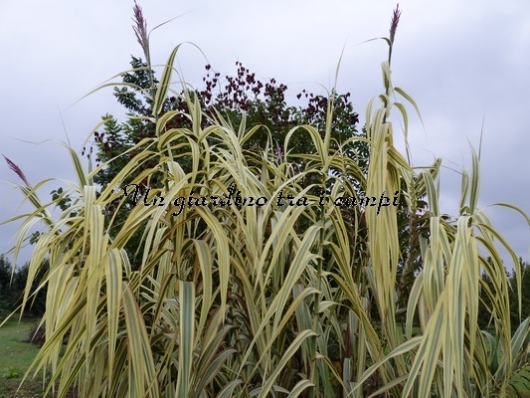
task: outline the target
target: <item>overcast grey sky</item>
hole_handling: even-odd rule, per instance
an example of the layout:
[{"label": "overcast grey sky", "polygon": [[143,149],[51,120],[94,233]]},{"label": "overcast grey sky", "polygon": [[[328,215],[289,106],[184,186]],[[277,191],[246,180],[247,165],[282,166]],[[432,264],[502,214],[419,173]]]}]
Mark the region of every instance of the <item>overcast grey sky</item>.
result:
[{"label": "overcast grey sky", "polygon": [[[530,128],[527,120],[530,110],[530,2],[526,0],[446,0],[442,2],[419,0],[401,0],[402,13],[393,56],[393,82],[413,96],[419,106],[425,126],[424,130],[411,108],[410,144],[415,166],[430,165],[435,157],[441,157],[446,168],[442,175],[442,211],[457,215],[460,191],[460,176],[455,172],[470,167],[470,146],[478,148],[481,129],[484,121],[480,207],[486,207],[493,223],[511,242],[518,255],[530,261],[530,230],[522,217],[505,209],[486,206],[498,202],[510,202],[530,214]],[[74,179],[70,159],[60,143],[68,139],[79,153],[89,133],[107,112],[123,118],[124,111],[116,102],[109,88],[74,104],[76,100],[119,72],[128,69],[131,55],[143,56],[132,30],[132,1],[93,0],[89,2],[24,0],[0,0],[0,99],[0,152],[18,164],[32,183],[48,178]],[[191,45],[182,46],[178,58],[185,80],[200,87],[206,62],[222,74],[235,74],[235,61],[240,61],[263,80],[273,77],[289,87],[288,98],[294,102],[296,94],[304,88],[319,94],[332,87],[337,64],[343,47],[344,51],[338,83],[338,92],[351,91],[354,105],[363,122],[367,100],[382,91],[380,64],[388,54],[384,41],[363,42],[376,37],[387,36],[391,14],[397,2],[384,0],[293,0],[247,1],[240,0],[140,1],[149,29],[173,17],[183,16],[151,33],[152,63],[163,64],[173,47],[182,42],[193,42],[207,57]],[[21,194],[2,182],[0,220],[4,220],[29,207],[20,208]],[[0,254],[14,245],[14,226],[0,226]],[[18,182],[17,178],[0,159],[0,180]],[[40,192],[44,199],[56,185],[45,186]],[[402,135],[397,125],[395,141],[402,147]]]}]

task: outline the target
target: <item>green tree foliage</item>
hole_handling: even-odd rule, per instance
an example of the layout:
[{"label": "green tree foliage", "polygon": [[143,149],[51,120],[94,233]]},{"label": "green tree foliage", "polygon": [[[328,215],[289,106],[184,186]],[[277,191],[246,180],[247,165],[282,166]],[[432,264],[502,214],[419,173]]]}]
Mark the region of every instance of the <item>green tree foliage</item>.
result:
[{"label": "green tree foliage", "polygon": [[0,320],[2,320],[7,312],[11,309],[10,287],[12,271],[12,268],[8,260],[2,255],[0,255]]},{"label": "green tree foliage", "polygon": [[32,296],[37,290],[40,284],[44,278],[48,268],[47,260],[41,269],[32,284],[28,288],[26,285],[29,269],[29,262],[20,268],[14,270],[10,262],[4,255],[0,255],[0,321],[11,313],[19,308],[22,303],[26,287],[30,293],[30,299],[22,311],[26,316],[43,316],[46,303],[46,286],[33,296]]},{"label": "green tree foliage", "polygon": [[522,320],[524,320],[530,316],[530,263],[523,261],[521,257],[519,260],[522,274],[522,300],[521,313],[519,313],[517,286],[517,276],[514,271],[511,273],[510,278],[511,295],[510,296],[510,313],[512,326],[515,330],[520,324]]},{"label": "green tree foliage", "polygon": [[[204,128],[220,118],[226,119],[235,130],[259,128],[245,143],[244,148],[259,151],[268,150],[279,151],[289,130],[301,124],[310,124],[318,128],[323,136],[330,97],[308,93],[305,89],[296,96],[306,98],[308,104],[299,107],[289,106],[285,97],[287,86],[283,84],[278,84],[274,78],[265,84],[240,63],[236,62],[237,76],[226,76],[223,85],[219,73],[211,74],[211,65],[206,66],[206,75],[203,79],[205,86],[202,90],[197,89],[187,94],[196,96],[206,116],[202,121],[201,127]],[[153,88],[150,84],[159,84],[152,70],[139,58],[133,57],[131,62],[132,70],[122,75],[124,86],[120,88],[115,88],[115,95],[119,103],[127,109],[128,118],[126,122],[120,123],[110,115],[104,115],[104,131],[95,134],[96,156],[96,163],[105,162],[115,158],[112,166],[101,170],[94,180],[103,187],[107,185],[127,161],[137,155],[137,151],[131,152],[126,156],[119,157],[144,139],[155,135],[153,120],[148,120],[152,110],[152,100],[149,96]],[[333,90],[334,114],[332,124],[333,138],[339,143],[364,135],[357,131],[358,115],[353,109],[349,93],[338,95]],[[186,115],[186,96],[184,90],[168,97],[162,108],[162,115],[171,112],[177,112],[167,125],[165,129],[180,128],[191,129],[191,121]],[[292,146],[293,153],[315,153],[316,150],[309,141],[294,136]],[[360,141],[351,141],[352,154],[366,164],[368,157],[368,145]],[[183,164],[184,169],[189,168],[189,164]]]},{"label": "green tree foliage", "polygon": [[[513,333],[519,327],[522,321],[530,317],[530,263],[526,262],[519,258],[519,263],[521,268],[522,278],[521,282],[522,294],[522,300],[521,313],[519,313],[517,278],[515,271],[510,273],[506,271],[506,274],[509,279],[510,295],[509,293],[510,303],[510,318]],[[479,323],[481,328],[488,329],[493,327],[491,317],[488,312],[492,305],[492,297],[488,292],[494,291],[493,281],[487,274],[483,274],[482,279],[483,288],[481,291],[480,300]],[[491,262],[491,258],[487,261]]]},{"label": "green tree foliage", "polygon": [[[349,93],[338,95],[333,91],[329,96],[315,95],[304,90],[296,96],[307,100],[306,106],[288,106],[286,99],[287,86],[272,79],[264,83],[240,63],[236,62],[237,76],[227,76],[222,80],[219,72],[213,72],[210,65],[206,65],[206,74],[203,80],[204,88],[187,92],[183,90],[167,97],[162,108],[161,116],[169,113],[173,115],[164,129],[192,129],[192,122],[187,115],[187,96],[193,95],[197,98],[205,116],[202,120],[201,128],[205,128],[220,120],[225,120],[236,130],[257,129],[241,147],[260,156],[263,151],[272,151],[282,158],[281,148],[289,131],[299,125],[306,124],[315,126],[323,137],[331,96],[334,102],[334,115],[331,126],[333,140],[339,145],[366,170],[368,155],[368,144],[354,137],[365,137],[365,131],[357,132],[358,115],[354,110]],[[108,113],[103,118],[103,131],[94,134],[96,164],[106,163],[104,167],[95,175],[94,180],[104,190],[124,166],[147,147],[138,143],[155,136],[155,122],[149,118],[153,107],[152,93],[160,83],[154,72],[141,58],[132,57],[132,70],[122,75],[123,86],[114,88],[117,101],[127,109],[127,121],[120,123]],[[292,140],[291,153],[315,153],[316,149],[310,141],[296,134]],[[107,210],[108,217],[115,217],[118,221],[124,221],[131,208],[125,205],[117,214],[115,205],[110,204]],[[157,187],[160,175],[152,172],[142,180],[143,187]],[[127,249],[131,255],[138,251],[140,238],[143,231],[139,231]],[[179,163],[186,173],[191,170],[191,156],[183,156]],[[290,163],[297,170],[304,170],[307,160]],[[309,176],[302,184],[306,186],[317,181],[318,176]],[[129,175],[118,190],[132,181],[137,175]],[[151,170],[158,161],[154,158],[145,164]],[[92,158],[93,149],[83,149],[83,153]],[[215,138],[210,144],[215,145]]]}]

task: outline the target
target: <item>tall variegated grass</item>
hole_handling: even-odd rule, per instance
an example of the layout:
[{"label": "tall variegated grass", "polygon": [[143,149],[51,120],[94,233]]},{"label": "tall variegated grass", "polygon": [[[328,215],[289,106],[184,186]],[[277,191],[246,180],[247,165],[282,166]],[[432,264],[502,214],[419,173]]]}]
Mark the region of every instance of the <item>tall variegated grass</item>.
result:
[{"label": "tall variegated grass", "polygon": [[[395,147],[391,113],[397,111],[407,131],[407,103],[416,109],[414,101],[391,81],[390,59],[383,63],[384,90],[379,108],[373,100],[367,108],[367,139],[371,149],[367,176],[342,149],[348,143],[331,143],[332,101],[329,105],[325,135],[309,124],[290,130],[279,157],[270,141],[262,153],[244,151],[241,146],[258,128],[246,129],[244,122],[236,130],[220,116],[204,129],[200,120],[206,117],[194,95],[186,94],[192,129],[167,128],[175,112],[160,113],[171,88],[177,47],[170,55],[152,99],[156,136],[144,139],[137,147],[144,147],[101,193],[91,181],[100,168],[86,172],[76,152],[70,150],[78,180],[68,193],[73,205],[54,218],[47,209],[55,204],[42,201],[26,179],[20,190],[35,206],[35,212],[23,216],[22,238],[36,222],[44,221],[44,229],[32,253],[28,287],[47,257],[50,269],[42,283],[48,287],[46,313],[42,321],[47,336],[32,369],[51,372],[49,388],[57,384],[61,398],[74,383],[82,397],[350,397],[376,396],[453,397],[506,396],[512,376],[527,363],[529,320],[525,320],[513,336],[510,332],[508,281],[498,247],[507,249],[519,274],[517,256],[491,224],[478,204],[479,162],[474,153],[471,173],[463,173],[460,213],[449,219],[439,210],[437,176],[441,162],[416,170]],[[430,208],[423,218],[428,237],[416,240],[423,264],[415,278],[406,308],[399,308],[398,269],[405,256],[399,241],[398,208],[394,206],[345,209],[333,204],[337,197],[392,195],[397,190],[404,197],[411,215],[418,214],[417,199],[426,195]],[[137,175],[136,185],[156,173],[163,177],[149,189],[146,204],[158,197],[156,205],[145,205],[142,195],[122,226],[106,219],[107,204],[133,200],[124,194],[122,183],[126,176]],[[263,198],[264,206],[184,206],[180,214],[172,202],[177,198],[224,197],[235,187],[242,197]],[[145,246],[140,269],[133,271],[124,245],[143,225]],[[480,289],[490,295],[493,336],[477,328]],[[314,154],[294,154],[288,149],[292,135],[304,135],[317,148]],[[280,195],[293,197],[295,206],[278,205]],[[189,174],[178,163],[185,158],[194,160]],[[481,272],[491,277],[493,288],[481,282]],[[307,167],[300,173],[291,165],[303,160]],[[406,313],[405,330],[401,326],[398,314]],[[322,204],[317,192],[328,190]],[[419,319],[419,332],[413,334],[415,319]],[[387,42],[392,46],[396,27]],[[145,167],[154,159],[156,168]],[[308,175],[314,183],[306,186]]]}]

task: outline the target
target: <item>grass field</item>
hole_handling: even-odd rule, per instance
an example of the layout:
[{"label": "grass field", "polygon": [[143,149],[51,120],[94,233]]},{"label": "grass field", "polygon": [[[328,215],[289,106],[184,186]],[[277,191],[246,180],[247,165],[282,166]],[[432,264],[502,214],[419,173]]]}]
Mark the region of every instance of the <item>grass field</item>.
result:
[{"label": "grass field", "polygon": [[21,389],[17,392],[20,383],[26,371],[38,352],[38,347],[29,343],[25,342],[29,335],[30,330],[35,326],[35,322],[26,320],[19,323],[16,321],[11,321],[0,328],[0,398],[25,397],[43,397],[43,390],[42,379],[35,378],[27,380]]}]

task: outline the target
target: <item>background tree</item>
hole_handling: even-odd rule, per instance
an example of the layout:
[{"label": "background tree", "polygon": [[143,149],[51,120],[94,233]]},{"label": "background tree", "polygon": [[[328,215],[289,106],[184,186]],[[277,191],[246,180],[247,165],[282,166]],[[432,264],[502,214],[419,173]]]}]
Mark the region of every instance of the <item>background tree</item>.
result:
[{"label": "background tree", "polygon": [[[281,148],[288,132],[299,124],[310,124],[317,127],[323,137],[330,100],[334,102],[334,115],[332,125],[332,136],[339,144],[355,137],[363,137],[366,132],[357,130],[358,118],[348,93],[338,95],[334,92],[327,96],[313,94],[304,89],[296,97],[307,99],[306,106],[288,106],[286,99],[287,86],[272,79],[264,83],[240,63],[236,62],[237,76],[227,75],[223,81],[219,72],[213,72],[211,66],[207,64],[203,88],[190,91],[198,98],[206,116],[203,120],[202,129],[222,118],[237,130],[241,127],[248,130],[256,127],[256,132],[243,144],[243,148],[258,155],[265,150],[274,150],[281,160],[283,154]],[[132,57],[130,71],[122,75],[123,87],[115,88],[114,93],[117,99],[127,110],[127,120],[121,123],[109,113],[103,117],[103,131],[94,133],[95,157],[96,165],[113,160],[94,177],[95,182],[104,190],[121,169],[142,150],[140,146],[133,152],[129,151],[144,139],[155,135],[155,125],[148,117],[152,111],[152,86],[160,84],[153,70],[140,58]],[[192,129],[192,124],[187,115],[186,91],[182,91],[167,97],[161,113],[178,112],[168,123],[167,128]],[[347,150],[363,167],[367,167],[368,143],[358,140],[352,140]],[[312,154],[316,151],[311,141],[297,134],[290,145],[294,153]],[[130,209],[130,205],[122,208],[115,214],[116,208],[111,205],[107,210],[109,216],[124,221]],[[138,230],[136,238],[129,245],[128,252],[133,258],[139,247],[138,243],[143,232]],[[184,157],[179,161],[185,171],[190,171],[191,158]],[[149,186],[157,186],[156,173],[151,173]],[[304,170],[304,161],[291,165],[298,170]],[[124,187],[137,175],[130,175],[122,182]],[[154,159],[146,164],[148,168],[153,168],[158,162]],[[85,148],[82,152],[91,158],[93,150]],[[315,182],[308,179],[305,184]],[[147,187],[147,178],[143,181]]]},{"label": "background tree", "polygon": [[[29,262],[17,269],[13,270],[13,266],[3,254],[0,257],[0,323],[7,316],[14,311],[21,305],[26,285],[29,268]],[[46,287],[38,292],[33,298],[32,296],[23,311],[24,315],[36,317],[43,315],[46,303]],[[30,287],[30,296],[34,293],[43,279],[49,267],[46,260],[45,263],[41,269]]]},{"label": "background tree", "polygon": [[12,306],[11,301],[11,291],[10,284],[11,286],[12,267],[8,259],[5,258],[3,254],[0,257],[0,322],[10,311]]},{"label": "background tree", "polygon": [[510,285],[511,289],[510,296],[510,314],[512,329],[513,332],[518,328],[522,320],[524,320],[530,316],[530,263],[526,262],[519,258],[522,274],[522,300],[521,315],[519,312],[517,286],[517,278],[514,271],[511,272],[510,277]]},{"label": "background tree", "polygon": [[[521,316],[519,316],[519,312],[517,286],[517,278],[515,272],[510,272],[506,271],[506,274],[509,279],[510,295],[510,320],[513,333],[518,328],[522,321],[530,316],[530,263],[523,261],[521,257],[519,260],[522,274],[522,307]],[[486,289],[493,292],[494,288],[491,278],[485,273],[482,277],[482,283],[484,287],[481,291],[480,300],[479,322],[481,329],[491,329],[493,326],[491,322],[491,317],[488,312],[492,305],[492,301]],[[491,262],[492,259],[487,260]]]},{"label": "background tree", "polygon": [[[329,108],[333,106],[331,125],[331,138],[335,141],[334,148],[340,146],[363,176],[367,176],[369,153],[366,128],[358,129],[359,119],[352,102],[350,93],[339,94],[333,90],[327,96],[314,94],[305,89],[296,95],[297,99],[307,100],[303,106],[291,106],[286,101],[287,85],[278,82],[273,78],[263,82],[238,60],[236,76],[226,75],[223,80],[220,73],[213,71],[211,65],[206,65],[202,88],[183,90],[169,94],[162,107],[161,115],[171,112],[176,112],[167,125],[167,129],[192,129],[192,124],[188,112],[187,96],[195,95],[206,117],[202,119],[202,129],[223,119],[236,131],[257,129],[241,147],[260,156],[264,150],[274,151],[281,161],[283,156],[282,149],[286,136],[292,128],[304,124],[313,126],[319,130],[320,135],[324,138]],[[141,152],[142,147],[137,147],[134,152],[129,151],[144,139],[155,136],[155,126],[152,119],[153,93],[160,83],[148,62],[133,56],[131,60],[131,70],[122,75],[123,86],[113,90],[117,100],[127,111],[127,120],[121,123],[109,113],[103,117],[103,131],[94,133],[96,164],[112,161],[95,176],[95,181],[104,190],[117,174],[127,163]],[[402,194],[399,205],[400,233],[400,244],[404,253],[408,253],[401,259],[399,285],[400,296],[405,303],[416,273],[421,266],[419,239],[427,235],[425,217],[427,204],[423,197],[412,198],[412,207],[423,211],[414,215]],[[291,153],[310,154],[316,153],[313,143],[301,134],[295,134],[290,142]],[[145,19],[137,12],[135,22],[135,31],[146,59],[150,59],[145,32]],[[127,250],[136,268],[139,261],[138,255],[142,252],[141,237],[144,229],[139,229],[129,244]],[[115,229],[125,220],[132,207],[130,203],[116,211],[116,205],[110,204],[107,210],[108,218],[116,217]],[[366,248],[367,240],[364,228],[352,233],[352,243],[360,253]],[[364,219],[364,209],[355,207],[341,209],[352,224],[354,219]],[[305,171],[308,160],[291,156],[291,167],[296,171]],[[345,175],[360,197],[364,195],[363,184],[358,178]],[[309,173],[300,184],[304,186],[319,182],[326,177]],[[191,170],[191,157],[180,157],[180,164],[186,173]],[[156,171],[149,174],[149,187],[157,186],[160,176]],[[154,158],[146,163],[148,169],[154,169],[158,161]],[[137,175],[130,175],[122,182],[124,187]],[[299,226],[302,230],[309,227],[302,222]],[[332,168],[331,173],[340,174],[338,170]],[[351,170],[351,175],[358,175],[355,170]],[[147,187],[147,176],[142,183]],[[329,181],[327,194],[332,189]],[[401,190],[406,191],[404,181]]]}]

